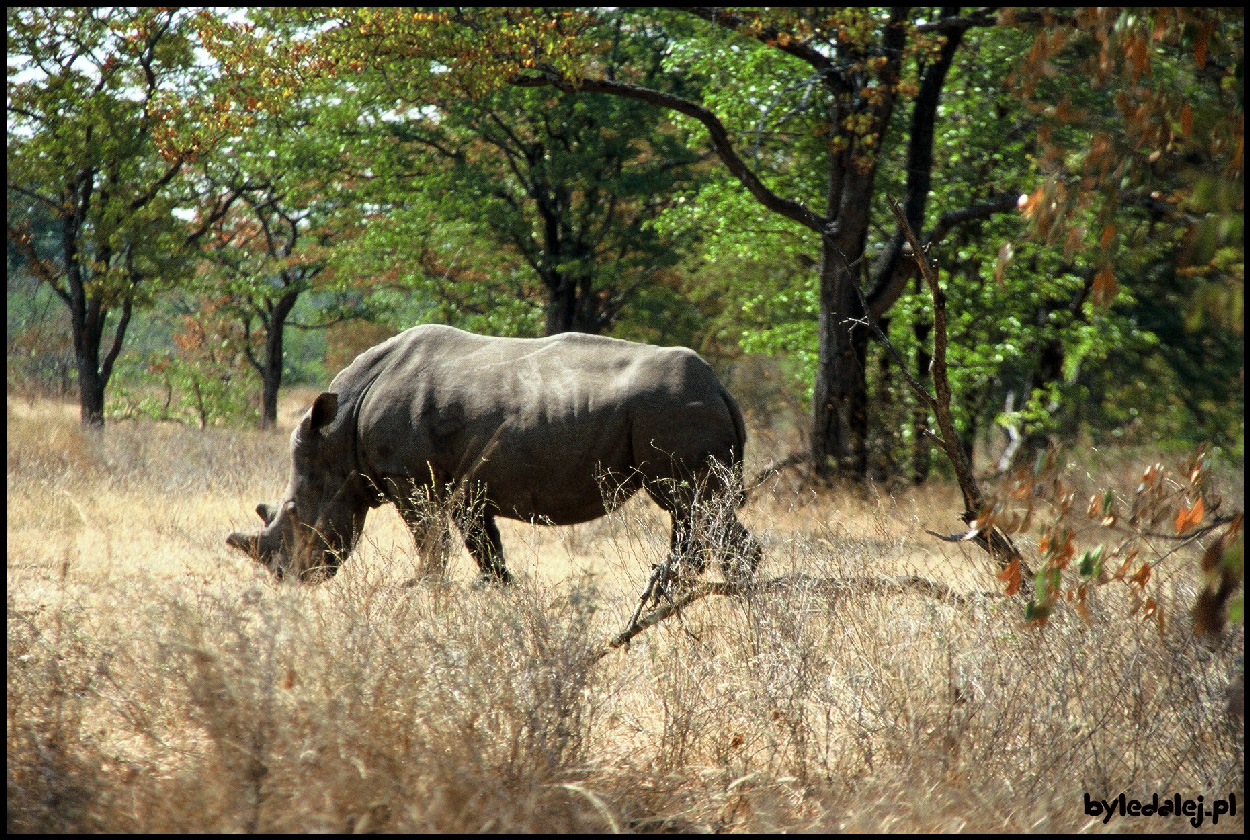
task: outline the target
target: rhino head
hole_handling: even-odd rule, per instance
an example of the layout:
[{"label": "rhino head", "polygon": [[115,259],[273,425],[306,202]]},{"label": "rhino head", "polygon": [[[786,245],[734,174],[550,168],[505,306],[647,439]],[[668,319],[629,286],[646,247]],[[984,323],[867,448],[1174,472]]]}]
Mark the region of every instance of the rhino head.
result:
[{"label": "rhino head", "polygon": [[247,534],[236,532],[229,535],[226,543],[264,565],[280,579],[289,574],[305,580],[318,576],[331,577],[359,539],[369,505],[361,476],[354,470],[350,436],[334,435],[332,424],[338,413],[338,395],[327,392],[320,394],[291,436],[292,466],[290,479],[282,500],[278,505],[259,504],[256,509],[265,526],[260,532]]}]

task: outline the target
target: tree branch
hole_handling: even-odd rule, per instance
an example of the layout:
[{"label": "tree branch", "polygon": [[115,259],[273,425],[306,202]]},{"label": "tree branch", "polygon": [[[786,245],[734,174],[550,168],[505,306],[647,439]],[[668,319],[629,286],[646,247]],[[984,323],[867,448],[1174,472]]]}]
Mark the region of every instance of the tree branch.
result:
[{"label": "tree branch", "polygon": [[674,7],[680,10],[736,32],[749,27],[749,35],[754,38],[804,61],[823,74],[836,72],[830,58],[814,48],[807,42],[792,38],[775,27],[762,26],[743,17],[732,13],[721,7]]},{"label": "tree branch", "polygon": [[802,225],[815,232],[823,234],[828,230],[829,220],[813,212],[800,202],[779,196],[768,188],[737,153],[726,127],[713,112],[699,104],[671,94],[626,83],[600,79],[571,80],[552,68],[540,71],[537,75],[520,75],[512,77],[508,82],[519,87],[553,87],[566,93],[588,93],[610,95],[633,99],[681,113],[698,120],[708,131],[715,150],[730,171],[763,206]]},{"label": "tree branch", "polygon": [[[947,334],[944,292],[941,290],[935,270],[907,221],[898,202],[891,197],[889,204],[903,233],[912,247],[914,256],[933,299],[933,346],[931,369],[936,398],[935,417],[942,434],[942,448],[954,468],[965,503],[964,521],[972,525],[981,514],[984,507],[984,498],[976,482],[966,455],[958,441],[950,411],[952,395],[946,365]],[[996,527],[992,526],[972,536],[1003,569],[1015,561],[1029,574],[1020,554],[1007,534]]]}]

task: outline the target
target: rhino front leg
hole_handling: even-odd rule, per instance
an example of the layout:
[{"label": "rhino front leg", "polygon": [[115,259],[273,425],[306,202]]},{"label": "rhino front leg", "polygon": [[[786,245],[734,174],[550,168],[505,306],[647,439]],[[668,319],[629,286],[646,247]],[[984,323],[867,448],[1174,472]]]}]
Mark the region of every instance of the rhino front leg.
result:
[{"label": "rhino front leg", "polygon": [[481,504],[465,506],[458,509],[454,515],[454,519],[464,538],[467,549],[478,565],[483,579],[490,582],[511,583],[513,579],[504,562],[502,543],[500,533],[494,517]]},{"label": "rhino front leg", "polygon": [[403,520],[411,532],[420,560],[420,576],[431,578],[445,578],[448,566],[451,547],[449,540],[449,525],[444,508],[440,510],[438,506],[427,502],[401,505],[399,511]]}]

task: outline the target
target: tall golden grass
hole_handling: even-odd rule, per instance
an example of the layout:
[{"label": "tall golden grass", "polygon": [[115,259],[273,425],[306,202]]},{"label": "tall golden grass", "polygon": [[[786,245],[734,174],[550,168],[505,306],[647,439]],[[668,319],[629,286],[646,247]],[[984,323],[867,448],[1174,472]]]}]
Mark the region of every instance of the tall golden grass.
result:
[{"label": "tall golden grass", "polygon": [[[1042,631],[1022,625],[1020,603],[992,595],[1000,587],[978,551],[933,540],[923,530],[954,531],[958,494],[950,487],[853,497],[765,485],[742,514],[765,544],[764,579],[788,575],[791,583],[743,596],[706,598],[601,659],[594,654],[627,623],[649,572],[668,546],[667,522],[650,502],[638,498],[607,519],[566,529],[502,523],[514,588],[475,588],[473,562],[458,547],[445,580],[413,583],[422,567],[396,514],[388,509],[371,514],[364,542],[335,579],[316,587],[276,581],[224,545],[229,530],[253,525],[255,503],[281,492],[289,465],[286,435],[125,422],[98,434],[81,430],[71,407],[9,397],[7,414],[8,822],[9,831],[211,832],[270,831],[1191,831],[1189,817],[1090,817],[1084,799],[1218,798],[1237,797],[1238,813],[1198,830],[1244,830],[1244,728],[1225,695],[1245,648],[1241,626],[1217,643],[1195,641],[1183,617],[1199,583],[1191,562],[1177,563],[1160,591],[1170,621],[1162,626],[1131,615],[1116,590],[1098,595],[1089,623],[1062,611]],[[914,574],[948,585],[959,597],[854,582]],[[295,399],[283,411],[288,427],[300,407]]]}]

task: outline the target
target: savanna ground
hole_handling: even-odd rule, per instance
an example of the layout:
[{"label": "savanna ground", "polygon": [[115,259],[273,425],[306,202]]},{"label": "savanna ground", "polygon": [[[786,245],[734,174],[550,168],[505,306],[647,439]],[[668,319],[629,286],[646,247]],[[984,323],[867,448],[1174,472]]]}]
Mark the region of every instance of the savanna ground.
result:
[{"label": "savanna ground", "polygon": [[[1217,642],[1196,641],[1185,618],[1198,586],[1194,557],[1176,555],[1157,569],[1154,591],[1168,622],[1131,615],[1125,586],[1099,589],[1089,622],[1061,609],[1044,630],[1023,626],[1021,603],[994,595],[1003,589],[978,549],[939,542],[923,531],[957,531],[958,495],[952,487],[821,495],[779,479],[755,492],[741,516],[766,544],[762,579],[791,575],[792,585],[741,596],[705,598],[600,659],[594,656],[627,623],[651,568],[667,549],[667,522],[641,497],[607,519],[567,529],[500,523],[517,586],[477,588],[468,554],[456,548],[446,581],[411,583],[420,569],[409,537],[391,508],[371,514],[363,544],[335,579],[319,587],[276,582],[224,544],[228,531],[255,526],[254,505],[281,493],[289,465],[287,436],[121,421],[99,435],[80,430],[74,405],[9,396],[7,409],[7,818],[9,831],[217,832],[222,831],[1137,831],[1242,833],[1244,826],[1244,723],[1228,711],[1230,678],[1243,668],[1243,626]],[[1237,798],[1237,815],[1194,827],[1188,817],[1090,817],[1084,798],[1137,797]],[[1134,482],[1142,463],[1125,455],[1082,467],[1090,482]],[[846,582],[910,574],[945,583],[961,597]],[[757,437],[749,454],[748,475],[779,452]],[[283,406],[287,431],[308,399],[298,393]]]}]

